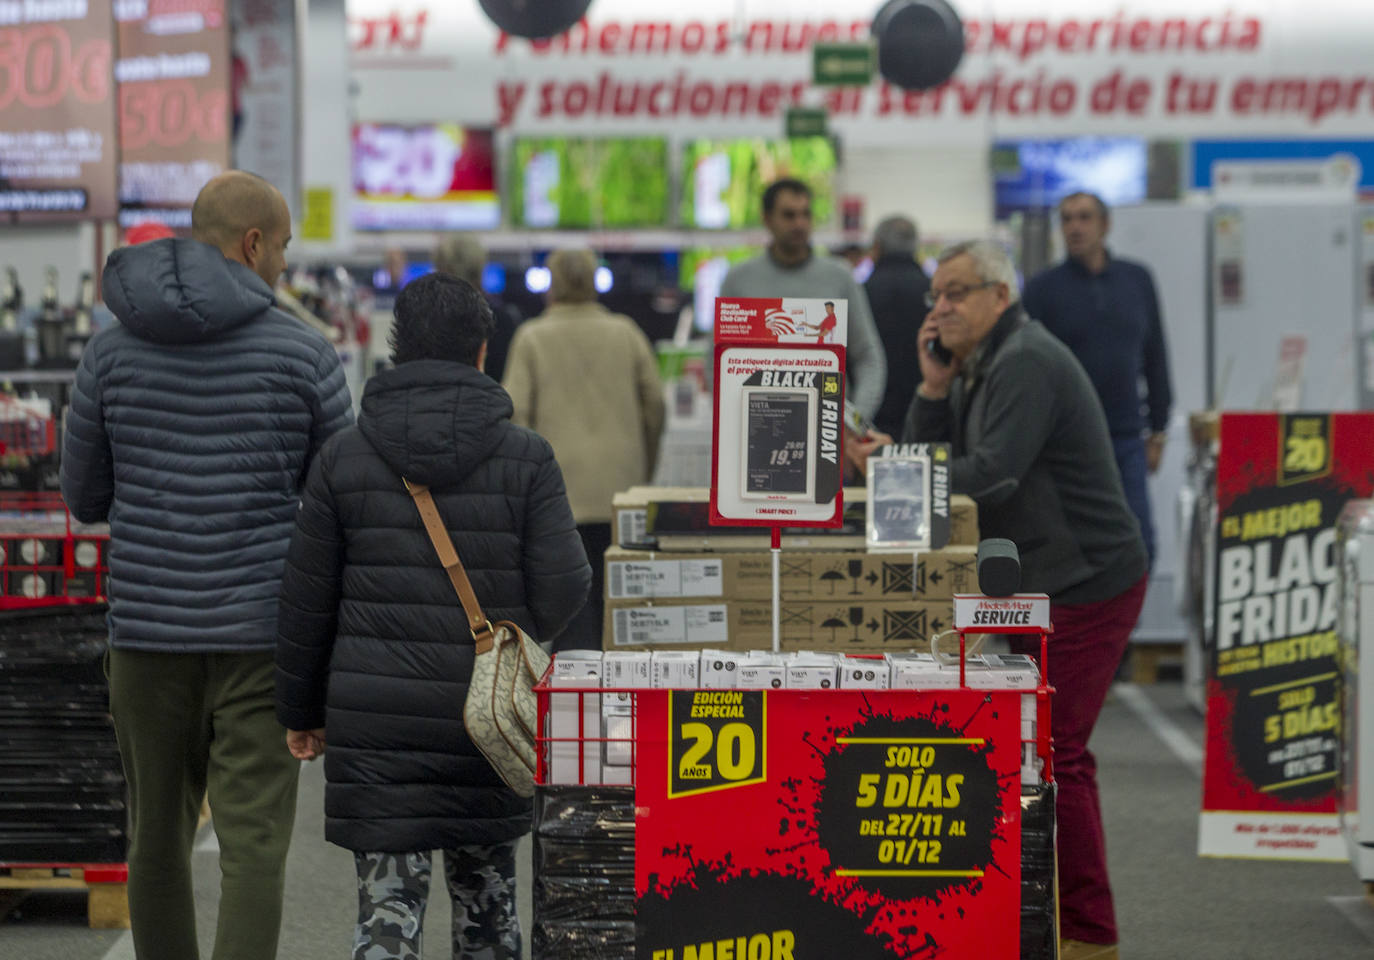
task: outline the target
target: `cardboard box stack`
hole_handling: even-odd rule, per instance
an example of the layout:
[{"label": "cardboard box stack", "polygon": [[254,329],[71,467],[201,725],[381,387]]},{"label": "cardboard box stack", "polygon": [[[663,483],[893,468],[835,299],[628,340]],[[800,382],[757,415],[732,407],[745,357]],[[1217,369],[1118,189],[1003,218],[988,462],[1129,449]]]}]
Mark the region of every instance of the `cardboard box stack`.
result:
[{"label": "cardboard box stack", "polygon": [[[617,495],[613,502],[613,545],[606,555],[606,610],[602,646],[608,650],[698,650],[747,651],[772,649],[772,557],[767,548],[769,534],[757,528],[711,528],[705,521],[708,499],[707,489],[638,487]],[[971,498],[951,497],[951,545],[919,554],[868,554],[863,548],[865,489],[845,488],[846,525],[838,530],[784,530],[780,572],[780,648],[786,651],[881,652],[927,649],[930,636],[952,626],[952,594],[976,589],[977,516]]]}]

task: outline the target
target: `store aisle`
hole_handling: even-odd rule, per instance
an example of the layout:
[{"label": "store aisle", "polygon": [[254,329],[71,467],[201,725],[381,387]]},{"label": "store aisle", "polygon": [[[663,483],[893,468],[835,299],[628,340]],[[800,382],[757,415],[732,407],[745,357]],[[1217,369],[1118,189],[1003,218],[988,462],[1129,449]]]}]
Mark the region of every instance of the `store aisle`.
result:
[{"label": "store aisle", "polygon": [[[1202,720],[1184,704],[1180,685],[1167,683],[1148,687],[1119,686],[1107,702],[1092,745],[1098,760],[1124,960],[1366,960],[1374,954],[1374,912],[1347,864],[1290,864],[1261,861],[1202,860],[1195,856]],[[347,960],[355,898],[351,855],[322,841],[322,768],[317,763],[304,768],[295,837],[288,869],[288,901],[279,957],[283,960]],[[0,960],[134,960],[128,936],[86,929],[81,895],[43,894],[23,899],[0,924]],[[207,957],[216,899],[214,835],[206,830],[196,854],[202,943]],[[445,897],[433,901],[426,926],[425,960],[447,959],[449,911]],[[522,923],[529,929],[529,871],[521,888]],[[529,863],[527,842],[521,869]]]}]

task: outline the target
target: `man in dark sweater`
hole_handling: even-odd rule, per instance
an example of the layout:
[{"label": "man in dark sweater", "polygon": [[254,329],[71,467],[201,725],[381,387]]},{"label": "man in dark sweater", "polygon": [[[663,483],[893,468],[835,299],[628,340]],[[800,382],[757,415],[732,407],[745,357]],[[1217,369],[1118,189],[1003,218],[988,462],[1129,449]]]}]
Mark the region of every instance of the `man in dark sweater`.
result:
[{"label": "man in dark sweater", "polygon": [[[1014,268],[1004,252],[992,243],[978,241],[951,246],[940,258],[928,300],[932,308],[917,337],[923,378],[909,411],[902,439],[908,442],[948,441],[952,444],[951,491],[971,495],[978,504],[983,535],[1012,539],[1020,549],[1025,590],[1050,594],[1054,629],[1044,669],[1056,689],[1052,709],[1057,797],[1059,882],[1064,959],[1115,960],[1117,940],[1093,758],[1086,745],[1143,603],[1147,562],[1137,523],[1127,505],[1113,457],[1106,422],[1087,375],[1066,347],[1021,310]],[[937,338],[954,357],[946,366],[928,348]],[[1038,654],[1038,644],[1013,639],[1012,652]]]},{"label": "man in dark sweater", "polygon": [[881,221],[875,231],[873,248],[874,266],[865,288],[887,362],[887,383],[882,402],[874,418],[874,425],[885,433],[897,435],[921,378],[916,352],[916,333],[925,311],[924,300],[931,283],[916,259],[917,233],[915,224],[907,217],[893,216]]},{"label": "man in dark sweater", "polygon": [[[1086,371],[1103,406],[1128,502],[1137,518],[1152,562],[1155,550],[1153,526],[1146,482],[1147,473],[1155,473],[1162,457],[1172,399],[1167,353],[1154,282],[1145,266],[1110,256],[1104,244],[1110,220],[1106,204],[1092,193],[1074,193],[1061,200],[1059,212],[1068,255],[1064,262],[1042,272],[1027,284],[1023,299],[1026,312],[1064,342],[1073,352]],[[1143,399],[1139,390],[1143,379],[1146,393]]]}]

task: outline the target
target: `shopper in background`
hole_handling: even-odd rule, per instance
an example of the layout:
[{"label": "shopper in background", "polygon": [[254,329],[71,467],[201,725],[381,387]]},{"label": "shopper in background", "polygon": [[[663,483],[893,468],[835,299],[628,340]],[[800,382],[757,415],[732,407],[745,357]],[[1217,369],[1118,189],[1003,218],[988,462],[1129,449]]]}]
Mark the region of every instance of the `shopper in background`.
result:
[{"label": "shopper in background", "polygon": [[481,277],[487,262],[486,251],[474,237],[466,234],[451,234],[441,242],[435,254],[435,269],[464,280],[477,290],[482,291],[491,309],[494,327],[488,342],[485,371],[489,377],[498,382],[502,380],[510,345],[515,329],[524,319],[518,308],[485,291]]},{"label": "shopper in background", "polygon": [[[1146,266],[1111,256],[1104,243],[1110,224],[1108,208],[1100,198],[1090,193],[1074,193],[1061,200],[1059,212],[1067,253],[1065,261],[1040,273],[1027,284],[1023,299],[1027,312],[1068,345],[1085,369],[1104,408],[1116,460],[1132,511],[1137,516],[1152,564],[1156,551],[1146,474],[1158,470],[1166,440],[1172,400],[1169,365],[1155,285]],[[1139,392],[1143,378],[1145,397]]]},{"label": "shopper in background", "polygon": [[903,216],[891,216],[880,222],[875,231],[873,245],[873,270],[865,284],[865,290],[883,346],[887,365],[887,380],[882,402],[873,420],[878,430],[893,435],[900,434],[906,413],[920,380],[920,369],[916,352],[916,336],[925,313],[925,297],[930,288],[930,280],[915,259],[918,239],[915,222]]},{"label": "shopper in background", "polygon": [[763,220],[773,240],[764,254],[733,266],[722,282],[719,296],[727,298],[810,298],[824,300],[846,299],[848,306],[848,332],[847,361],[849,403],[870,419],[882,405],[888,368],[867,298],[845,263],[832,257],[816,255],[811,243],[813,226],[810,187],[796,179],[780,179],[769,185],[762,197]]},{"label": "shopper in background", "polygon": [[133,246],[157,240],[173,238],[176,234],[171,229],[161,222],[153,220],[146,220],[129,227],[124,236],[124,245]]},{"label": "shopper in background", "polygon": [[186,960],[199,956],[190,867],[192,843],[207,786],[220,850],[221,890],[214,960],[260,960],[275,957],[281,920],[284,867],[294,816],[299,765],[289,752],[274,714],[273,660],[280,581],[302,481],[323,441],[351,421],[350,402],[338,356],[323,336],[274,308],[273,287],[284,268],[291,219],[281,194],[262,178],[236,170],[215,177],[200,191],[192,210],[191,240],[162,239],[114,251],[103,272],[104,299],[121,322],[95,335],[82,355],[68,416],[61,465],[62,493],[71,512],[83,522],[110,521],[108,671],[110,706],[129,789],[130,833],[128,897],[135,950],[140,960]]},{"label": "shopper in background", "polygon": [[372,377],[365,389],[359,423],[327,444],[310,472],[287,562],[278,632],[278,713],[295,756],[311,760],[327,747],[326,839],[353,851],[359,879],[359,916],[352,957],[418,957],[435,849],[441,849],[453,913],[453,956],[519,960],[522,945],[515,907],[515,845],[531,826],[531,805],[508,789],[464,731],[463,708],[475,654],[471,628],[404,481],[428,486],[485,613],[494,621],[511,620],[537,639],[556,635],[585,599],[590,575],[552,448],[543,438],[510,422],[510,397],[481,371],[493,320],[481,292],[463,280],[437,272],[413,281],[398,295],[391,341],[395,366]]},{"label": "shopper in background", "polygon": [[548,310],[515,330],[503,383],[514,405],[513,422],[529,427],[548,439],[566,477],[569,498],[593,573],[592,589],[586,604],[555,644],[555,649],[601,649],[604,596],[604,554],[610,543],[611,500],[615,493],[652,479],[664,421],[664,400],[654,352],[647,338],[629,317],[611,313],[598,303],[594,282],[598,261],[589,249],[568,249],[555,252],[547,261],[551,276]]},{"label": "shopper in background", "polygon": [[[1088,378],[1069,350],[1021,309],[1014,266],[1001,247],[982,241],[954,245],[941,255],[928,300],[933,306],[917,336],[922,376],[901,437],[906,442],[951,441],[950,489],[977,500],[982,536],[1011,539],[1020,548],[1023,590],[1050,595],[1053,626],[1045,667],[1055,690],[1051,715],[1057,797],[1057,841],[1062,960],[1115,960],[1117,936],[1093,758],[1087,743],[1142,606],[1146,585],[1147,558],[1137,523],[1126,502],[1104,416]],[[1038,655],[1038,640],[1012,637],[1012,652]],[[937,338],[954,356],[944,365],[928,349]]]}]

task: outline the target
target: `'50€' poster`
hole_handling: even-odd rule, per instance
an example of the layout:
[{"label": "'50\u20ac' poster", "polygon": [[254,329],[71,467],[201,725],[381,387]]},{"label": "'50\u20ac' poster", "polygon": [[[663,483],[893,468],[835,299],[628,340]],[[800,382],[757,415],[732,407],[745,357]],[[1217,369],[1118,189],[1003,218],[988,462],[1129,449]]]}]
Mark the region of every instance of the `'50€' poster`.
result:
[{"label": "'50\u20ac' poster", "polygon": [[640,692],[636,796],[636,955],[644,960],[883,960],[924,956],[1017,957],[1021,858],[1019,700],[1015,692],[955,690],[939,693],[837,691],[658,690]]}]

